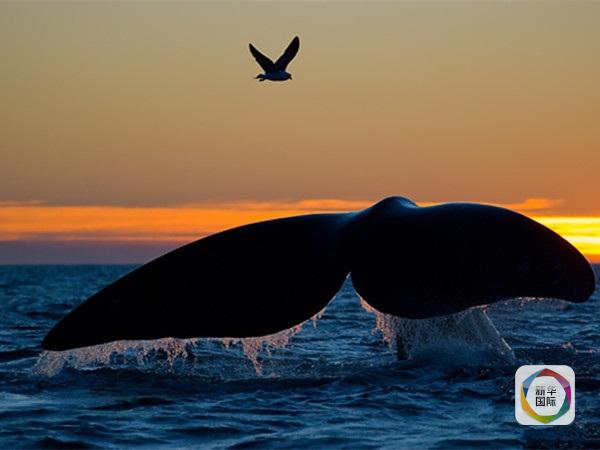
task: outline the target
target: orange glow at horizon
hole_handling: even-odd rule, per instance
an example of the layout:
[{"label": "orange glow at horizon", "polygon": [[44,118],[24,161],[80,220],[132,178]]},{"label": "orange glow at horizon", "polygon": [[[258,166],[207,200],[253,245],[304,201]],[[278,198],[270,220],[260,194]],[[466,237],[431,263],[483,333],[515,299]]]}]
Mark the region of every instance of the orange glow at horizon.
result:
[{"label": "orange glow at horizon", "polygon": [[[129,243],[162,242],[176,246],[222,230],[249,223],[276,218],[312,213],[352,211],[367,207],[374,202],[359,200],[319,199],[297,201],[265,202],[210,203],[172,207],[61,206],[51,206],[32,204],[0,204],[0,241],[58,241],[73,241]],[[524,202],[499,205],[520,211],[558,233],[580,250],[591,262],[600,262],[600,216],[562,216],[541,213],[558,203],[553,199],[528,199]],[[434,203],[421,203],[422,207]]]}]

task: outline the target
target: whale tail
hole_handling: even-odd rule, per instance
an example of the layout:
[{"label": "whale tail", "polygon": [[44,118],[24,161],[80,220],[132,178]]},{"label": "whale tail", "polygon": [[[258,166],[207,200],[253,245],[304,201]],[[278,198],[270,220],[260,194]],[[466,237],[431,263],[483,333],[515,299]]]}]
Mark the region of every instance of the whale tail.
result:
[{"label": "whale tail", "polygon": [[306,215],[251,224],[212,235],[177,249],[133,271],[95,294],[72,311],[49,332],[41,345],[48,350],[63,350],[121,340],[204,337],[256,337],[275,333],[301,323],[319,312],[335,295],[350,272],[355,289],[367,303],[381,312],[405,318],[426,318],[455,313],[471,307],[520,296],[557,298],[577,302],[585,301],[593,292],[595,281],[590,265],[572,245],[542,225],[512,211],[478,204],[448,204],[422,208],[405,199],[392,197],[360,212]]},{"label": "whale tail", "polygon": [[165,337],[256,337],[275,333],[307,320],[323,309],[339,290],[350,269],[340,252],[344,220],[336,215],[315,215],[252,224],[210,236],[179,248],[133,271],[95,294],[72,311],[49,332],[41,345],[47,350],[63,350],[119,340],[154,339]]},{"label": "whale tail", "polygon": [[579,251],[560,236],[544,226],[518,213],[494,206],[464,203],[452,203],[420,208],[406,199],[389,198],[364,211],[351,266],[353,285],[362,298],[379,311],[405,318],[420,319],[456,313],[473,306],[488,304],[514,297],[537,297],[562,299],[574,302],[583,302],[591,295],[595,287],[595,279],[591,266]]}]

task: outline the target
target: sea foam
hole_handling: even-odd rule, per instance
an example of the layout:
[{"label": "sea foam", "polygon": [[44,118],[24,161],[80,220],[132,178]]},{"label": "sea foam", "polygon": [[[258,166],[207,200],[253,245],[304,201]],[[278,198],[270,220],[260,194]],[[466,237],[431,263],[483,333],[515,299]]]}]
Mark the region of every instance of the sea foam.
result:
[{"label": "sea foam", "polygon": [[505,362],[513,362],[515,358],[514,352],[500,334],[487,315],[484,307],[475,307],[455,314],[425,319],[407,319],[385,314],[372,307],[361,298],[361,305],[367,311],[374,314],[376,322],[374,332],[380,332],[385,343],[391,347],[395,347],[398,353],[398,360],[424,360],[428,362],[448,364],[477,364],[487,360],[499,359]]}]

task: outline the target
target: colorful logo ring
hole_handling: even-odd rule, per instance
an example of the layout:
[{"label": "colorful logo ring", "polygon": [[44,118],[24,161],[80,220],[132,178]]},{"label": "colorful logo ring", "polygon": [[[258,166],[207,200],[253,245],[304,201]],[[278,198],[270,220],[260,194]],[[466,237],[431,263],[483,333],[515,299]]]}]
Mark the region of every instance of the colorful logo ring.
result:
[{"label": "colorful logo ring", "polygon": [[[571,403],[571,385],[563,376],[549,369],[543,369],[534,373],[523,382],[521,390],[521,405],[526,414],[538,421],[542,423],[549,423],[561,417],[569,410]],[[552,415],[541,415],[536,413],[527,401],[526,396],[532,382],[533,382],[537,377],[549,376],[555,378],[563,388],[565,392],[565,398],[558,412]]]}]

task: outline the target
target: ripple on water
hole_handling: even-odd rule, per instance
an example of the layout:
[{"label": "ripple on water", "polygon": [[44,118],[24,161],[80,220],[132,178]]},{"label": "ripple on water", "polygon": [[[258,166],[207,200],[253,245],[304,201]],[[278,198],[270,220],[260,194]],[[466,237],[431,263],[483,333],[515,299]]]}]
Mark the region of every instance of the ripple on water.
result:
[{"label": "ripple on water", "polygon": [[[61,317],[89,294],[126,272],[129,268],[70,267],[66,268],[0,268],[0,281],[6,284],[16,277],[26,282],[12,287],[9,297],[0,287],[0,317],[5,317],[7,326],[0,331],[0,448],[79,447],[124,448],[135,447],[311,447],[393,448],[476,447],[599,447],[600,363],[598,322],[599,295],[582,306],[519,300],[464,314],[447,321],[405,322],[371,332],[378,317],[364,311],[349,281],[328,308],[317,329],[307,325],[286,339],[272,339],[281,346],[257,342],[210,340],[162,340],[55,354],[42,353],[37,364],[38,375],[31,373],[39,343],[53,322],[51,316]],[[514,421],[514,373],[518,365],[539,362],[547,364],[559,362],[571,365],[578,376],[577,424],[551,432],[526,431]],[[516,351],[515,362],[486,356],[485,341],[497,342],[496,350],[504,348],[493,333],[496,329]],[[407,360],[397,361],[395,353],[399,333],[409,353]],[[488,313],[496,326],[488,327],[485,320]],[[478,337],[478,323],[486,331]]]},{"label": "ripple on water", "polygon": [[69,440],[53,438],[48,436],[34,442],[33,443],[31,448],[48,449],[96,449],[101,447],[92,444],[85,441],[79,440]]}]

